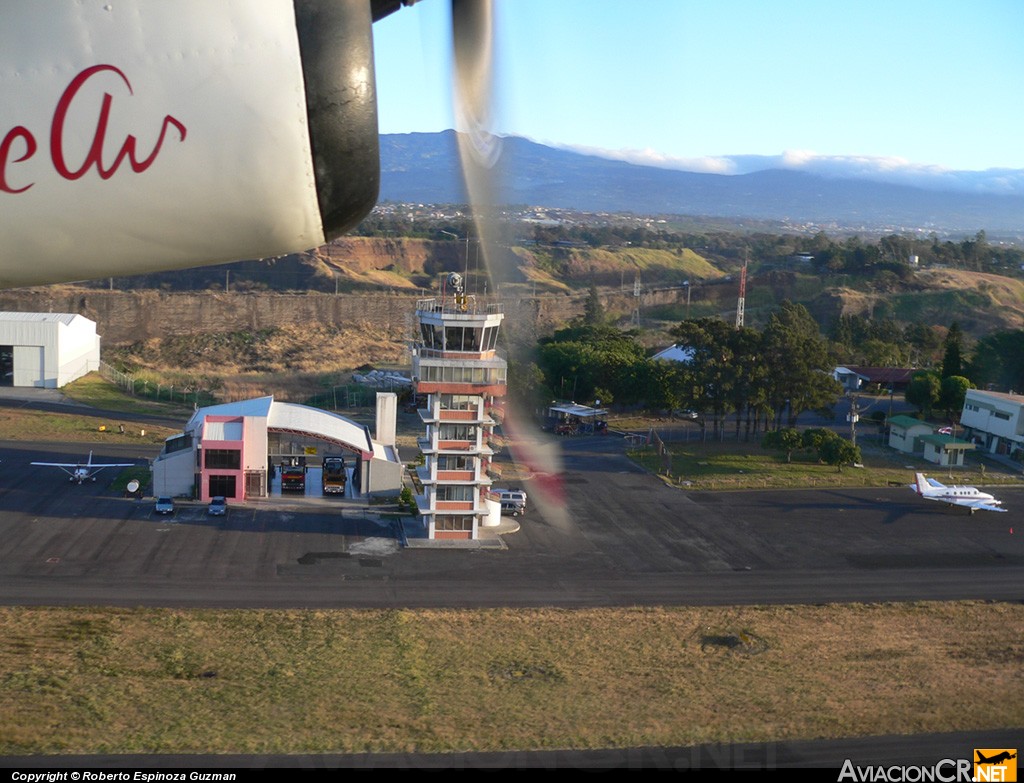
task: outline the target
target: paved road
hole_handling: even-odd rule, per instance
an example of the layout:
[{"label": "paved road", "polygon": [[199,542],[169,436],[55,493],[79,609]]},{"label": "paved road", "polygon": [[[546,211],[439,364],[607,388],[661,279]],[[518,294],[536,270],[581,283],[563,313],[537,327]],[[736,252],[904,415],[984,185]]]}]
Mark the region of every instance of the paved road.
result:
[{"label": "paved road", "polygon": [[[207,518],[203,505],[181,505],[173,520],[154,516],[151,502],[112,497],[105,480],[76,487],[51,469],[27,466],[32,460],[73,461],[82,449],[54,452],[41,445],[0,443],[0,604],[83,603],[245,607],[338,606],[564,606],[795,603],[945,599],[1024,599],[1024,488],[998,491],[1011,513],[974,515],[918,499],[907,489],[687,493],[667,487],[626,460],[620,440],[611,437],[565,440],[564,480],[568,498],[567,515],[528,513],[519,532],[504,537],[505,549],[403,549],[396,524],[351,500],[253,502],[221,519]],[[95,458],[122,461],[126,450],[101,447]]]}]

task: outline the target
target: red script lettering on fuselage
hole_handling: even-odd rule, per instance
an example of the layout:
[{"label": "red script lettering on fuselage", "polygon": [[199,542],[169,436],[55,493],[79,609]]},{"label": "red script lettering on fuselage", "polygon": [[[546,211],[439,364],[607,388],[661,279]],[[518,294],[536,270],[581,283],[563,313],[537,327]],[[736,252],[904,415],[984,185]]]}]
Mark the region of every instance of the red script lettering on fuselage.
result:
[{"label": "red script lettering on fuselage", "polygon": [[[184,141],[187,133],[185,125],[169,114],[163,118],[156,143],[147,157],[139,158],[137,148],[137,138],[131,134],[127,135],[109,166],[103,162],[103,150],[107,135],[113,96],[108,92],[103,93],[91,144],[83,159],[77,166],[67,160],[64,148],[65,127],[69,112],[84,85],[97,74],[107,72],[116,74],[127,88],[129,96],[134,94],[131,84],[122,71],[113,65],[100,64],[86,69],[74,77],[59,99],[51,122],[49,144],[50,159],[58,175],[67,180],[78,180],[93,167],[103,181],[111,178],[126,159],[132,171],[138,174],[146,171],[157,158],[163,146],[169,127],[173,126],[177,130],[180,141]],[[0,191],[15,194],[25,192],[36,183],[30,182],[18,188],[8,181],[8,170],[14,164],[29,160],[38,152],[38,142],[30,130],[20,125],[11,129],[0,142]]]}]

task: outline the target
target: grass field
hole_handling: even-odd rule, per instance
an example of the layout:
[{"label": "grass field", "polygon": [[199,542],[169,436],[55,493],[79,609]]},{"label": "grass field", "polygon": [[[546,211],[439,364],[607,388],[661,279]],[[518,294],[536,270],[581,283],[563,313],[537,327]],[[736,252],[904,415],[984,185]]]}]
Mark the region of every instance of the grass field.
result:
[{"label": "grass field", "polygon": [[[126,443],[131,442],[153,444],[159,444],[176,431],[166,427],[148,424],[131,423],[129,413],[124,420],[112,418],[106,419],[68,413],[53,413],[21,408],[0,408],[0,439],[44,441],[59,441],[71,443]],[[119,424],[124,424],[126,431],[122,434],[119,430]]]},{"label": "grass field", "polygon": [[795,451],[788,463],[784,453],[762,448],[757,441],[701,442],[694,427],[689,440],[666,440],[661,454],[656,444],[638,444],[628,452],[632,459],[671,484],[697,490],[721,490],[787,488],[856,487],[903,485],[911,483],[916,470],[931,475],[947,483],[986,484],[1020,483],[1024,477],[1018,472],[971,454],[963,466],[943,467],[881,445],[876,436],[862,438],[858,441],[862,454],[862,467],[844,466],[841,471],[836,467],[820,463],[816,456],[805,451]]},{"label": "grass field", "polygon": [[950,731],[1023,725],[1024,606],[996,603],[920,603],[841,606],[560,610],[215,611],[211,610],[0,608],[0,753],[235,753],[378,752],[596,748]]},{"label": "grass field", "polygon": [[119,387],[103,378],[97,371],[86,375],[62,387],[61,392],[72,400],[98,409],[122,412],[126,414],[144,414],[170,416],[180,416],[184,422],[193,412],[192,405],[182,405],[156,401],[140,396],[131,396],[122,391]]}]

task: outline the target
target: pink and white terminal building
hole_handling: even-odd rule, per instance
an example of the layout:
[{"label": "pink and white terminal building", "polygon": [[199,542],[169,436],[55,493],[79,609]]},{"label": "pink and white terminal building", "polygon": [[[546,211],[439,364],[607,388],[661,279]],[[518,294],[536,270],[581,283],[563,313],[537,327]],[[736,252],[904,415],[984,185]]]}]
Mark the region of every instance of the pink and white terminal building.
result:
[{"label": "pink and white terminal building", "polygon": [[417,442],[425,460],[416,473],[423,491],[416,496],[418,515],[430,539],[476,539],[483,527],[500,525],[500,504],[489,492],[491,481],[488,473],[494,452],[489,443],[498,413],[497,403],[507,392],[507,363],[496,351],[498,333],[503,317],[500,303],[485,304],[462,292],[460,275],[449,275],[444,295],[417,301],[416,312],[418,340],[412,349],[412,378],[418,395],[426,395],[426,407],[418,410],[426,431]]},{"label": "pink and white terminal building", "polygon": [[180,435],[168,438],[153,465],[154,494],[164,496],[190,496],[206,501],[215,496],[224,496],[229,503],[271,495],[274,467],[286,463],[301,463],[317,470],[325,457],[342,455],[353,470],[349,481],[356,495],[397,495],[402,485],[402,466],[396,446],[397,397],[392,393],[377,394],[376,438],[371,437],[369,428],[334,413],[302,405],[280,402],[269,396],[201,408],[195,412]]}]

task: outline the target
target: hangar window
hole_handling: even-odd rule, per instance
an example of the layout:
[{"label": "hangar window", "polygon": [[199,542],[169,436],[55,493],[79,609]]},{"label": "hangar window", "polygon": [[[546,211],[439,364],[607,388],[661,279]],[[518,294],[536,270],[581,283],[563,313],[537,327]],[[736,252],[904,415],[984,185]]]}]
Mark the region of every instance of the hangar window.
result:
[{"label": "hangar window", "polygon": [[228,476],[219,475],[209,476],[208,483],[208,488],[210,497],[222,496],[226,498],[236,498],[236,476],[232,475]]},{"label": "hangar window", "polygon": [[204,452],[205,469],[224,469],[239,470],[241,465],[240,450],[234,449],[209,449]]},{"label": "hangar window", "polygon": [[174,453],[191,447],[192,443],[192,435],[186,433],[170,438],[165,441],[164,450],[166,454]]},{"label": "hangar window", "polygon": [[213,421],[207,420],[204,426],[203,439],[213,441],[235,441],[242,440],[244,436],[243,422],[239,420],[233,421]]}]

